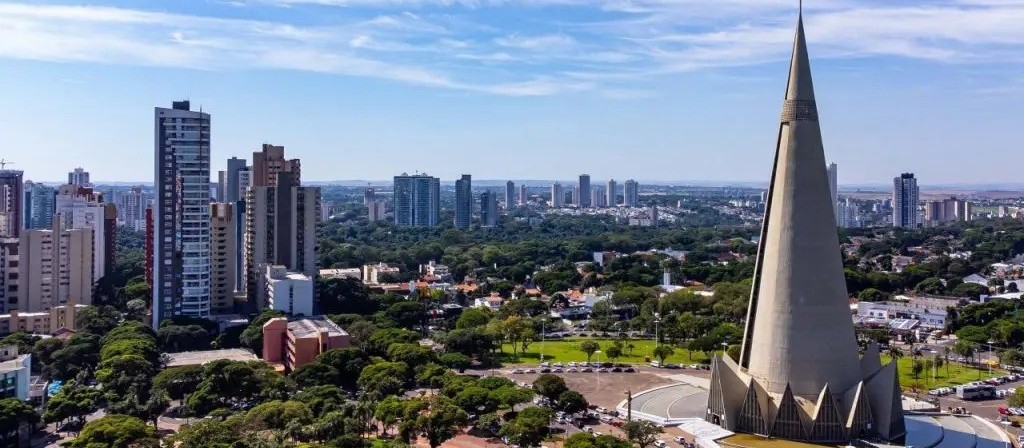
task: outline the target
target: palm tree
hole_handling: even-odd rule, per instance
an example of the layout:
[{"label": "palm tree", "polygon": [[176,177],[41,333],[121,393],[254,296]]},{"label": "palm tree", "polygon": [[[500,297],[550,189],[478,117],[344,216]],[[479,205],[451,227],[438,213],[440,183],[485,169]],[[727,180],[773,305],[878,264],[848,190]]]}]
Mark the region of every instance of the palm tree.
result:
[{"label": "palm tree", "polygon": [[890,355],[893,360],[897,361],[903,357],[904,353],[899,348],[894,345],[890,345],[889,350],[888,350]]}]

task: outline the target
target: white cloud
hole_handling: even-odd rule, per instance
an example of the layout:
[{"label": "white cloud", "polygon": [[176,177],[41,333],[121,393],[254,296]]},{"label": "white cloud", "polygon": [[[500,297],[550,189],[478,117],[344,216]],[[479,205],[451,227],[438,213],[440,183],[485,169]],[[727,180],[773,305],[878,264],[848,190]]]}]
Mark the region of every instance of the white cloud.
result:
[{"label": "white cloud", "polygon": [[[0,57],[56,61],[72,61],[228,70],[259,69],[287,69],[386,79],[412,84],[502,95],[541,95],[590,90],[602,91],[606,97],[644,96],[651,77],[711,68],[759,64],[788,58],[795,12],[792,0],[501,0],[239,0],[238,19],[98,6],[66,6],[0,2]],[[883,0],[818,0],[808,3],[806,18],[808,39],[814,58],[893,57],[948,63],[1024,64],[1024,0],[923,0],[894,3]],[[274,21],[246,19],[247,11],[270,7],[288,7]],[[500,7],[531,20],[494,19]],[[337,8],[320,15],[324,7]]]}]

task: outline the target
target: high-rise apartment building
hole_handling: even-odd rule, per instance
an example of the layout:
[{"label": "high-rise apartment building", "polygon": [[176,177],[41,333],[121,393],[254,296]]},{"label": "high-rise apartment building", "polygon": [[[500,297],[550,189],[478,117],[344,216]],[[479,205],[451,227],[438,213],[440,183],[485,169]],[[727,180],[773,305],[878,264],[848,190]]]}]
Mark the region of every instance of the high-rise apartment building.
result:
[{"label": "high-rise apartment building", "polygon": [[842,221],[840,217],[841,213],[840,208],[841,207],[838,195],[838,168],[836,163],[829,163],[826,168],[827,175],[834,213],[836,218],[836,222],[837,226],[842,226]]},{"label": "high-rise apartment building", "polygon": [[593,187],[590,193],[591,199],[591,205],[594,207],[603,207],[607,206],[606,199],[606,191],[598,187]]},{"label": "high-rise apartment building", "polygon": [[473,210],[473,203],[471,175],[465,174],[455,183],[455,205],[454,228],[461,230],[469,229],[472,220]]},{"label": "high-rise apartment building", "polygon": [[93,280],[93,233],[88,229],[63,229],[56,222],[52,229],[39,229],[25,230],[20,238],[18,252],[18,310],[24,312],[44,312],[55,306],[66,304],[76,304],[87,305],[91,304]]},{"label": "high-rise apartment building", "polygon": [[245,191],[239,187],[239,172],[248,169],[246,160],[237,157],[233,157],[227,160],[227,166],[224,183],[224,202],[234,204],[246,197],[239,192]]},{"label": "high-rise apartment building", "polygon": [[13,310],[19,310],[19,280],[18,276],[19,268],[19,238],[4,237],[0,237],[0,314],[6,314]]},{"label": "high-rise apartment building", "polygon": [[581,174],[578,181],[579,201],[575,204],[582,208],[590,207],[592,205],[591,194],[590,176],[587,174]]},{"label": "high-rise apartment building", "polygon": [[175,101],[170,109],[158,107],[154,109],[155,132],[155,196],[152,215],[153,229],[152,265],[153,269],[153,295],[152,314],[154,327],[164,320],[178,314],[196,317],[208,317],[210,313],[210,224],[209,191],[210,169],[210,114],[199,111],[191,111],[189,101]]},{"label": "high-rise apartment building", "polygon": [[521,184],[519,188],[518,205],[522,206],[526,205],[528,201],[528,197],[527,188],[525,184]]},{"label": "high-rise apartment building", "polygon": [[494,192],[487,190],[482,193],[480,197],[481,205],[481,225],[487,227],[492,227],[497,225],[498,213],[497,200],[497,196]]},{"label": "high-rise apartment building", "polygon": [[893,201],[893,226],[904,228],[915,228],[919,227],[918,209],[919,195],[919,190],[916,179],[913,173],[904,173],[894,178]]},{"label": "high-rise apartment building", "polygon": [[368,205],[375,200],[375,189],[371,187],[367,186],[364,190],[363,203],[364,205]]},{"label": "high-rise apartment building", "polygon": [[410,175],[404,174],[394,177],[394,221],[397,226],[404,227],[432,227],[438,225],[440,213],[440,179],[423,174]]},{"label": "high-rise apartment building", "polygon": [[238,267],[237,255],[240,251],[238,244],[236,220],[239,216],[236,210],[237,203],[211,203],[210,208],[211,221],[210,226],[211,239],[210,243],[211,271],[210,277],[211,313],[229,313],[234,311],[234,294],[237,285]]},{"label": "high-rise apartment building", "polygon": [[635,180],[629,179],[624,184],[624,196],[623,205],[626,207],[638,207],[639,203],[639,197],[638,193],[639,189],[639,184]]},{"label": "high-rise apartment building", "polygon": [[254,185],[252,184],[253,174],[252,167],[245,167],[238,170],[237,182],[238,182],[237,188],[238,200],[240,201],[245,199],[247,195],[247,189]]},{"label": "high-rise apartment building", "polygon": [[92,187],[90,180],[90,176],[89,172],[85,171],[83,168],[79,167],[68,173],[68,184],[77,186],[82,187]]},{"label": "high-rise apartment building", "polygon": [[24,229],[51,229],[53,226],[53,219],[55,212],[55,208],[56,190],[52,187],[29,181],[24,182]]},{"label": "high-rise apartment building", "polygon": [[17,170],[0,169],[0,237],[18,237],[23,227],[23,209],[24,205],[23,176],[23,171]]},{"label": "high-rise apartment building", "polygon": [[129,227],[137,231],[143,231],[145,228],[145,211],[148,207],[149,197],[145,192],[141,186],[136,186],[126,192],[122,192],[117,195],[115,201],[117,208],[117,220],[119,225]]},{"label": "high-rise apartment building", "polygon": [[609,207],[614,207],[618,205],[618,201],[617,184],[614,179],[609,179],[606,186],[606,205]]},{"label": "high-rise apartment building", "polygon": [[564,192],[563,187],[560,183],[556,182],[551,186],[551,195],[550,206],[553,208],[559,208],[564,206],[564,199],[565,195]]},{"label": "high-rise apartment building", "polygon": [[386,205],[385,201],[375,200],[370,202],[367,206],[368,210],[368,218],[370,222],[381,221],[385,219],[386,215]]},{"label": "high-rise apartment building", "polygon": [[217,181],[215,186],[215,190],[213,196],[214,202],[226,202],[227,172],[224,170],[219,170],[217,174]]},{"label": "high-rise apartment building", "polygon": [[924,213],[924,225],[931,227],[954,221],[970,221],[972,218],[972,213],[971,204],[967,201],[954,197],[939,201],[929,201],[925,202]]},{"label": "high-rise apartment building", "polygon": [[292,173],[290,177],[296,186],[301,185],[301,165],[299,159],[284,159],[284,146],[277,146],[270,144],[263,144],[261,151],[253,153],[253,161],[251,179],[251,185],[255,187],[272,187],[278,185],[278,173],[286,171]]},{"label": "high-rise apartment building", "polygon": [[[89,229],[92,233],[91,243],[95,246],[90,250],[94,258],[92,265],[93,269],[93,281],[99,281],[113,266],[113,255],[110,251],[114,240],[116,229],[116,208],[111,204],[104,203],[102,194],[95,192],[92,188],[70,184],[59,187],[55,198],[56,224],[62,229]],[[114,215],[114,224],[108,223],[108,207]]]},{"label": "high-rise apartment building", "polygon": [[506,182],[505,191],[505,202],[504,206],[506,210],[510,210],[515,207],[515,185],[513,181],[510,180]]},{"label": "high-rise apartment building", "polygon": [[266,307],[265,283],[263,279],[267,265],[283,265],[288,271],[299,272],[311,277],[316,276],[316,227],[319,222],[321,200],[320,189],[313,187],[301,187],[293,180],[291,171],[278,171],[276,175],[277,186],[254,186],[249,189],[246,204],[245,266],[246,280],[246,294],[249,301],[256,303],[259,309]]}]

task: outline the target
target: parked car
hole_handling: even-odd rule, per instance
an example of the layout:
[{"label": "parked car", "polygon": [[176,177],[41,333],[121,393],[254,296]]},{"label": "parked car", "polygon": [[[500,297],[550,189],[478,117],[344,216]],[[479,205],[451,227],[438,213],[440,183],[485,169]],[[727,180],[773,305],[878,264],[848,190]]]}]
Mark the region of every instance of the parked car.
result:
[{"label": "parked car", "polygon": [[654,445],[658,448],[663,448],[667,447],[667,443],[661,440],[656,440],[654,443]]},{"label": "parked car", "polygon": [[514,374],[523,374],[524,372],[524,370],[522,369],[515,369],[511,372]]},{"label": "parked car", "polygon": [[630,373],[637,371],[632,367],[627,367],[622,371]]},{"label": "parked car", "polygon": [[680,444],[685,444],[686,442],[685,438],[684,438],[680,436],[677,436],[673,438],[673,441]]}]

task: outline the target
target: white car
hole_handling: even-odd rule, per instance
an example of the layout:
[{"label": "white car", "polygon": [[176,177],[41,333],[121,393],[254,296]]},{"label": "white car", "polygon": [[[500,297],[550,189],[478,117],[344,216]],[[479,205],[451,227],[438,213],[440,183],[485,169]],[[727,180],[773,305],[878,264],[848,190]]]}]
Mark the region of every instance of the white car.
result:
[{"label": "white car", "polygon": [[659,448],[665,448],[667,445],[667,443],[661,440],[656,440],[654,443],[655,446]]},{"label": "white car", "polygon": [[673,441],[680,444],[685,444],[686,440],[681,436],[677,436],[673,438]]}]

